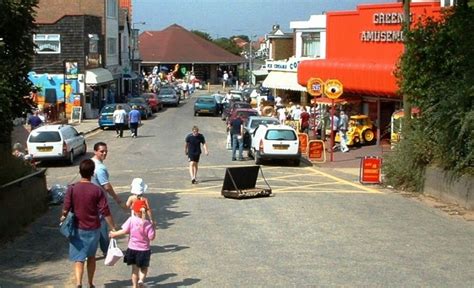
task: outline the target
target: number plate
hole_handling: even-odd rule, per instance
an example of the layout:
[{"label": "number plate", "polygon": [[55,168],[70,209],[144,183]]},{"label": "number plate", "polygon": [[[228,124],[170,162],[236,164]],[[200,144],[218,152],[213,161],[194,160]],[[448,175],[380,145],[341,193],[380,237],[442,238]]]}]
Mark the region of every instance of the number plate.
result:
[{"label": "number plate", "polygon": [[274,144],[273,147],[275,150],[287,150],[289,146],[290,145],[286,145]]},{"label": "number plate", "polygon": [[53,149],[53,147],[37,147],[37,150],[40,152],[51,152]]},{"label": "number plate", "polygon": [[207,113],[210,111],[208,110],[204,109],[199,112]]}]

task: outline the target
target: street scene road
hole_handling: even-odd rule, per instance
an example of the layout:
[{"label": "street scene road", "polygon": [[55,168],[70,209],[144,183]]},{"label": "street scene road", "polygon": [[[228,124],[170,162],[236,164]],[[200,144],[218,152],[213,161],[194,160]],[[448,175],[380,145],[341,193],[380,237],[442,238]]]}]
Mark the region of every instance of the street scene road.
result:
[{"label": "street scene road", "polygon": [[[474,283],[472,264],[474,260],[474,227],[471,222],[452,217],[443,212],[386,190],[343,179],[305,161],[298,168],[277,162],[262,166],[263,173],[273,192],[272,197],[241,200],[226,199],[219,194],[227,167],[253,165],[253,161],[231,161],[231,152],[225,148],[226,128],[220,117],[193,116],[193,99],[206,91],[199,91],[176,107],[169,107],[143,123],[138,138],[132,138],[127,130],[124,138],[116,138],[113,130],[98,130],[86,136],[88,147],[101,140],[108,144],[109,154],[105,162],[111,174],[111,182],[123,201],[129,196],[130,183],[134,177],[142,177],[150,187],[146,193],[157,221],[157,238],[153,241],[150,269],[146,283],[147,287],[297,287],[301,286],[322,287],[346,286],[361,287],[472,287]],[[68,259],[68,244],[57,228],[60,212],[60,206],[51,206],[49,211],[26,229],[25,233],[13,241],[0,246],[0,287],[68,287],[74,283],[72,264]],[[191,184],[184,148],[184,138],[193,125],[198,125],[209,143],[209,156],[202,155],[198,175],[199,184]],[[99,287],[130,287],[130,268],[120,262],[113,267],[105,267],[99,251],[95,284]],[[57,184],[65,185],[79,180],[78,167],[79,158],[72,167],[56,163],[46,164],[48,185]],[[117,226],[121,225],[130,214],[118,208],[114,201],[110,201]],[[119,247],[126,250],[127,238],[120,238]],[[257,186],[264,186],[265,182],[260,175]],[[91,147],[84,158],[92,156]]]}]

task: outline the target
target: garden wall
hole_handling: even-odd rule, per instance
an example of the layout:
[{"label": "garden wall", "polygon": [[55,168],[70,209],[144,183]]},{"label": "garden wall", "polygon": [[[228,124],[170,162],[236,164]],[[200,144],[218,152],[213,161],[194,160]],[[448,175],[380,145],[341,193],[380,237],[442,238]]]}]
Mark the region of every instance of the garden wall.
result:
[{"label": "garden wall", "polygon": [[46,182],[46,169],[43,168],[29,175],[4,185],[0,186],[0,238],[8,238],[16,235],[20,233],[24,226],[34,221],[37,217],[45,212],[48,208],[48,192]]},{"label": "garden wall", "polygon": [[474,193],[473,189],[474,185],[474,177],[470,176],[464,176],[454,181],[451,180],[444,170],[434,167],[428,167],[426,170],[424,188],[424,194],[430,195],[450,203],[455,203],[464,208],[470,210],[474,210]]}]

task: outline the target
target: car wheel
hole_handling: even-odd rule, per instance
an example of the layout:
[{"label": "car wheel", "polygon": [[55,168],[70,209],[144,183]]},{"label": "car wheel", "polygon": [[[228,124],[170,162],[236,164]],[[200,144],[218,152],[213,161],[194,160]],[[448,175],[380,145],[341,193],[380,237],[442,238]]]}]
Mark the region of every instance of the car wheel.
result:
[{"label": "car wheel", "polygon": [[83,150],[81,154],[84,155],[87,153],[87,145],[85,141],[83,144]]},{"label": "car wheel", "polygon": [[106,128],[104,126],[100,126],[100,129],[103,130]]},{"label": "car wheel", "polygon": [[198,116],[200,114],[198,112],[194,112],[194,116]]},{"label": "car wheel", "polygon": [[258,152],[257,151],[254,155],[254,160],[256,165],[260,165],[262,164],[262,160],[261,157],[260,157]]},{"label": "car wheel", "polygon": [[72,149],[69,153],[68,161],[67,159],[68,164],[73,165],[74,163],[74,152]]}]

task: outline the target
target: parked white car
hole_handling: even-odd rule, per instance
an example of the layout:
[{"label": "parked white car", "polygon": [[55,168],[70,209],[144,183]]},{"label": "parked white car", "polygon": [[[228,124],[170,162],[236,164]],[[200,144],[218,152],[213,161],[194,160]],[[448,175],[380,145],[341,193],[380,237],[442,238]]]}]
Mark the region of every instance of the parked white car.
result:
[{"label": "parked white car", "polygon": [[252,134],[252,138],[251,147],[249,152],[249,156],[253,157],[257,165],[261,164],[263,160],[280,159],[284,160],[286,159],[290,160],[295,166],[299,166],[300,162],[301,153],[299,149],[299,140],[295,129],[287,125],[270,125],[264,124],[258,126]]},{"label": "parked white car", "polygon": [[33,160],[66,160],[69,164],[73,165],[75,156],[85,154],[87,150],[86,142],[83,133],[78,133],[74,127],[70,125],[45,125],[47,126],[42,126],[30,132],[27,142],[28,153],[32,156]]}]

